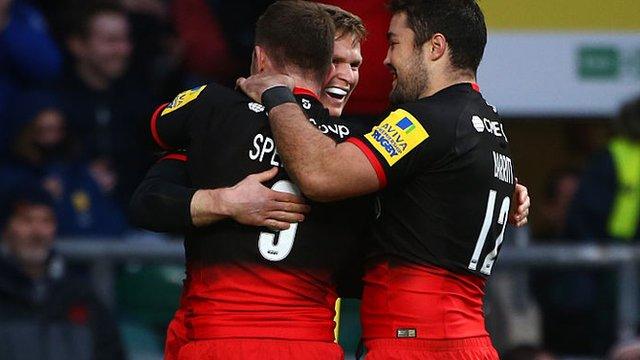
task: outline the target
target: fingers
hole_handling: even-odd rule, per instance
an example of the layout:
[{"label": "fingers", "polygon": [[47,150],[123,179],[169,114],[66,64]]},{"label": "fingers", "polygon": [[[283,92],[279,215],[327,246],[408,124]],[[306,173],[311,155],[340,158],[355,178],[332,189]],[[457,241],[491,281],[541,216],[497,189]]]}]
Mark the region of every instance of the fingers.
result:
[{"label": "fingers", "polygon": [[509,222],[513,225],[518,227],[522,227],[528,223],[529,207],[529,201],[527,197],[526,203],[522,204],[511,214],[509,218]]},{"label": "fingers", "polygon": [[272,179],[276,176],[278,172],[278,168],[276,167],[272,167],[272,168],[266,171],[260,173],[252,174],[252,175],[258,182],[263,183]]},{"label": "fingers", "polygon": [[266,219],[262,225],[272,230],[280,231],[289,229],[289,228],[291,224],[287,222],[280,221],[273,219]]},{"label": "fingers", "polygon": [[525,197],[528,197],[528,190],[526,186],[522,185],[523,184],[516,183],[514,191],[515,196],[518,200],[520,202],[524,202]]},{"label": "fingers", "polygon": [[283,211],[291,213],[298,213],[302,214],[309,213],[311,209],[310,205],[290,202],[281,202],[275,201],[270,204],[269,209],[271,211]]},{"label": "fingers", "polygon": [[236,81],[236,85],[235,88],[238,89],[242,89],[242,85],[246,82],[247,79],[243,77],[239,77]]},{"label": "fingers", "polygon": [[276,191],[272,191],[271,198],[276,201],[278,202],[295,203],[300,204],[304,204],[305,202],[304,198],[301,197],[294,194],[283,192]]},{"label": "fingers", "polygon": [[273,220],[290,223],[298,223],[304,221],[305,217],[302,213],[295,213],[283,211],[272,211],[267,214],[269,220]]}]

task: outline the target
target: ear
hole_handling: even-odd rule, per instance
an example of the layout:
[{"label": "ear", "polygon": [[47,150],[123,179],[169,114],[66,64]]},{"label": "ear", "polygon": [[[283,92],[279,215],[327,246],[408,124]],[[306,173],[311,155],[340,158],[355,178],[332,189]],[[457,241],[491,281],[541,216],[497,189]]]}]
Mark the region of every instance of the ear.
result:
[{"label": "ear", "polygon": [[260,73],[264,71],[266,59],[266,54],[264,50],[261,46],[255,44],[252,57],[252,73]]},{"label": "ear", "polygon": [[443,57],[446,53],[448,48],[448,44],[444,35],[440,33],[435,33],[429,41],[425,42],[423,50],[425,50],[427,55],[428,59],[432,61],[436,61]]}]

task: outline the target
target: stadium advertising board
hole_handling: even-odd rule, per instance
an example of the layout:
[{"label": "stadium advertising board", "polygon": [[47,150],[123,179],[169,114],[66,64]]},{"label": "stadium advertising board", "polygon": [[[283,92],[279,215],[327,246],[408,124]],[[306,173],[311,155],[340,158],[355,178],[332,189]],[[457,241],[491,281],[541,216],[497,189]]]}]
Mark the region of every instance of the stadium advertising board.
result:
[{"label": "stadium advertising board", "polygon": [[635,0],[589,1],[565,0],[561,2],[550,0],[524,0],[515,2],[507,0],[481,1],[489,27],[489,42],[479,72],[479,82],[486,97],[506,116],[584,116],[597,117],[614,115],[622,102],[640,94],[640,2]]}]

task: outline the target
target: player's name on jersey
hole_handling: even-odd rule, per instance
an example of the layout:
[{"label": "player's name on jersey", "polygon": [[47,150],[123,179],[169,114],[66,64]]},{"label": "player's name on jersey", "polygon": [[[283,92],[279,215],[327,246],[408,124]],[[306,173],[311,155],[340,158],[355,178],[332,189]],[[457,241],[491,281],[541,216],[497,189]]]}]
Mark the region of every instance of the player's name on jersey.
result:
[{"label": "player's name on jersey", "polygon": [[514,177],[513,173],[512,160],[507,156],[502,154],[496,153],[494,150],[493,154],[494,166],[494,177],[502,181],[510,184],[514,184]]},{"label": "player's name on jersey", "polygon": [[[271,166],[283,167],[280,157],[276,149],[275,142],[270,136],[258,133],[254,136],[251,147],[249,151],[249,157],[251,160],[260,162],[267,161],[269,162]],[[347,126],[340,124],[322,124],[318,125],[314,119],[310,118],[309,121],[316,126],[319,130],[325,134],[334,133],[341,139],[343,139],[349,136],[351,132]]]}]

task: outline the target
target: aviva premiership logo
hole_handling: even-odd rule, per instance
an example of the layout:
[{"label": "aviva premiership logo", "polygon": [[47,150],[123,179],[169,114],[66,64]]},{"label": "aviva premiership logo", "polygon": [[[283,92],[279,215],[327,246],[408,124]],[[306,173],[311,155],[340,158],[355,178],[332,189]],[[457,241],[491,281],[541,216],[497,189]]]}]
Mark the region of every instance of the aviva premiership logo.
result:
[{"label": "aviva premiership logo", "polygon": [[206,85],[196,87],[178,94],[168,106],[162,111],[161,115],[165,115],[183,106],[197,98],[200,93],[205,89]]},{"label": "aviva premiership logo", "polygon": [[429,137],[429,135],[415,117],[408,112],[402,109],[398,109],[390,114],[382,123],[377,126],[368,134],[364,136],[384,158],[390,166],[394,165],[400,159],[423,141]]}]

